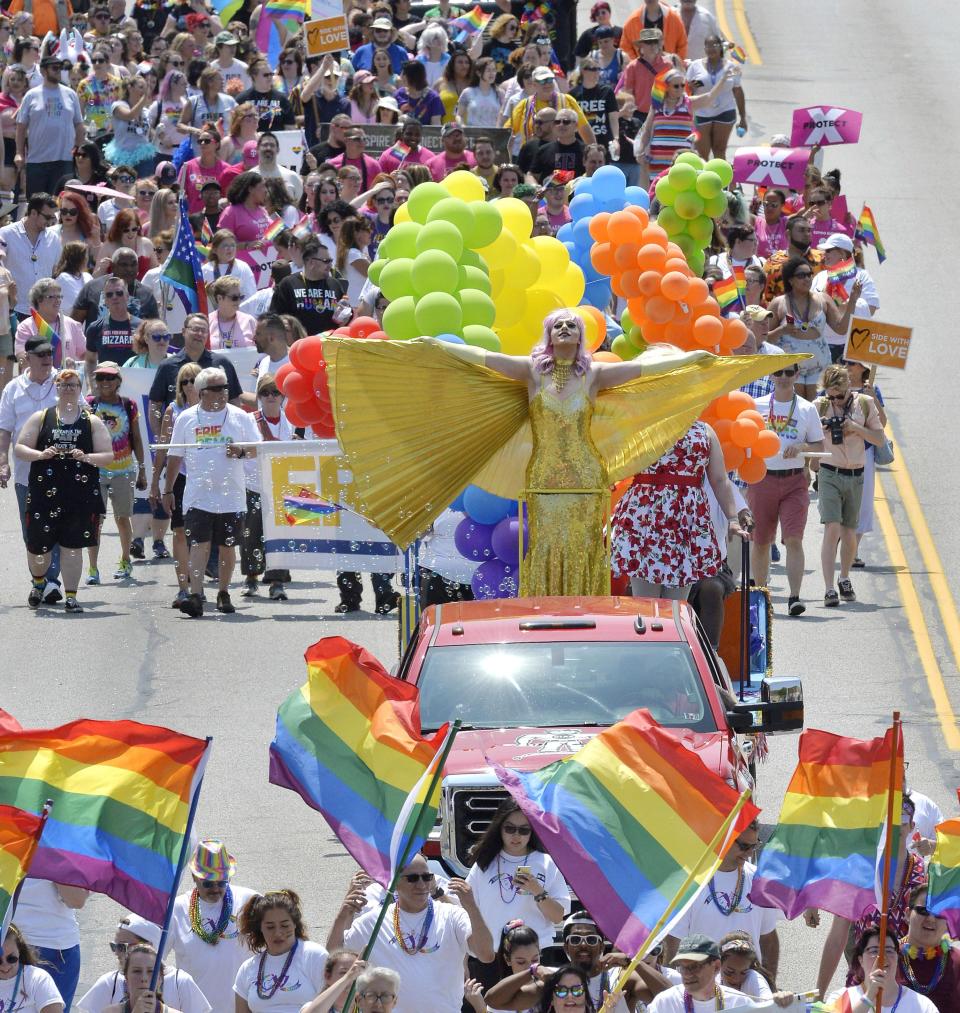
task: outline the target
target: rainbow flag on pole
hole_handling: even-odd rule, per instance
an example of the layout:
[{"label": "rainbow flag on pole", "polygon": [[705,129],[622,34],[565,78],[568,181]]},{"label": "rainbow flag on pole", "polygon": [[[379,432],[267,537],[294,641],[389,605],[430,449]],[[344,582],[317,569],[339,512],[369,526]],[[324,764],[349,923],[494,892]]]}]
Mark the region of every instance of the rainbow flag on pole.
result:
[{"label": "rainbow flag on pole", "polygon": [[188,218],[186,202],[181,197],[179,217],[170,254],[162,266],[160,280],[168,283],[173,287],[187,312],[208,312],[206,286],[203,280],[199,253]]},{"label": "rainbow flag on pole", "polygon": [[284,515],[287,523],[291,525],[307,524],[316,522],[319,517],[337,512],[341,509],[338,504],[329,502],[304,490],[298,495],[283,495],[283,502]]},{"label": "rainbow flag on pole", "polygon": [[0,805],[0,925],[6,926],[8,909],[19,885],[26,875],[37,847],[44,822],[42,817],[10,805]]},{"label": "rainbow flag on pole", "polygon": [[713,295],[721,309],[725,313],[735,310],[737,302],[742,302],[739,288],[736,277],[731,275],[715,281],[713,287]]},{"label": "rainbow flag on pole", "polygon": [[264,233],[264,239],[271,242],[285,230],[286,226],[283,220],[278,216],[273,220]]},{"label": "rainbow flag on pole", "polygon": [[737,62],[744,65],[747,59],[747,55],[743,47],[738,44],[728,43],[727,48],[730,56]]},{"label": "rainbow flag on pole", "polygon": [[881,241],[875,217],[868,205],[864,204],[856,228],[856,236],[862,240],[874,246],[876,250],[879,261],[882,265],[886,258],[885,249]]},{"label": "rainbow flag on pole", "polygon": [[[678,918],[714,873],[736,836],[759,815],[759,810],[747,801],[729,828],[724,827],[738,801],[738,793],[712,771],[673,734],[661,728],[646,710],[638,710],[592,739],[576,753],[531,773],[507,769],[491,762],[497,776],[518,803],[573,890],[619,950],[631,955],[638,951],[692,872],[692,879],[669,921]],[[723,830],[715,849],[709,848]]]},{"label": "rainbow flag on pole", "polygon": [[39,814],[48,798],[54,803],[30,869],[31,876],[104,893],[124,907],[152,921],[162,924],[169,896],[176,887],[175,878],[192,800],[199,788],[210,742],[186,736],[165,728],[126,721],[79,720],[56,728],[41,730],[0,731],[0,803]]},{"label": "rainbow flag on pole", "polygon": [[460,42],[483,31],[493,15],[485,12],[478,4],[467,14],[451,19],[449,27],[458,29],[458,33],[454,41]]},{"label": "rainbow flag on pole", "polygon": [[927,868],[928,888],[926,907],[930,912],[946,919],[951,937],[955,938],[960,932],[960,817],[939,823],[936,828],[936,848]]},{"label": "rainbow flag on pole", "polygon": [[439,799],[439,785],[430,799],[425,795],[448,736],[448,724],[426,739],[420,734],[419,695],[415,686],[392,678],[368,651],[341,637],[328,637],[305,651],[309,680],[282,704],[277,714],[275,738],[270,746],[270,782],[297,792],[309,806],[321,812],[347,850],[370,876],[385,886],[390,884],[400,855],[414,853],[422,846],[424,835],[416,835],[407,847],[419,814],[428,807],[427,828],[433,827]]},{"label": "rainbow flag on pole", "polygon": [[790,920],[809,907],[817,907],[853,921],[878,904],[891,752],[897,749],[897,770],[894,803],[898,835],[903,779],[903,751],[902,736],[894,747],[892,729],[882,738],[863,740],[843,737],[813,728],[802,733],[799,743],[799,762],[784,797],[778,826],[762,851],[750,896],[752,903],[780,908]]},{"label": "rainbow flag on pole", "polygon": [[59,368],[62,362],[62,344],[60,336],[54,328],[38,313],[36,309],[31,308],[31,316],[36,328],[38,337],[44,338],[50,342],[53,352],[53,363],[55,367]]},{"label": "rainbow flag on pole", "polygon": [[662,108],[667,91],[667,78],[674,68],[670,67],[657,74],[651,88],[651,97],[652,105],[658,109]]}]

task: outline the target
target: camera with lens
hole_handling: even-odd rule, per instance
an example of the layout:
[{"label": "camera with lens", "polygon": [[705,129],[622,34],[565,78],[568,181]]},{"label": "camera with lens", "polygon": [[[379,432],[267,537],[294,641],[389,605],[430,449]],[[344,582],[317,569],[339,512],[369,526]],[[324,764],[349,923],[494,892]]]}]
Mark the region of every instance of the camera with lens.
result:
[{"label": "camera with lens", "polygon": [[843,427],[846,416],[841,417],[833,416],[822,418],[823,426],[829,430],[832,444],[839,445],[844,442],[844,438]]}]

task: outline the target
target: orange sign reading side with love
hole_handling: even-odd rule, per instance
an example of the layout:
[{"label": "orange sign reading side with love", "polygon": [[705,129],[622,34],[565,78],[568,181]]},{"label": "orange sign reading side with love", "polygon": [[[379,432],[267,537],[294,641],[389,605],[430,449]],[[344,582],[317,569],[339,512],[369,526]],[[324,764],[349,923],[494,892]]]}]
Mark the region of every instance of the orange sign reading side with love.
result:
[{"label": "orange sign reading side with love", "polygon": [[858,362],[901,369],[905,369],[912,336],[912,328],[882,322],[872,319],[853,317],[843,358]]}]

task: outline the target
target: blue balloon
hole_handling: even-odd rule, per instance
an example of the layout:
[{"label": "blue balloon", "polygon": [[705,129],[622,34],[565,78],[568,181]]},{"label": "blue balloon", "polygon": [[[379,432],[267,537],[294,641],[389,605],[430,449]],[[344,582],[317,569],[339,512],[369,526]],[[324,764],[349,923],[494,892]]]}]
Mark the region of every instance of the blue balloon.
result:
[{"label": "blue balloon", "polygon": [[464,492],[461,492],[450,505],[449,510],[456,512],[464,512],[464,503],[463,505]]},{"label": "blue balloon", "polygon": [[596,210],[599,212],[614,213],[623,209],[625,205],[624,195],[620,194],[605,199],[596,204]]},{"label": "blue balloon", "polygon": [[573,229],[574,243],[581,249],[589,250],[594,241],[590,234],[589,229],[593,216],[581,219],[573,224]]},{"label": "blue balloon", "polygon": [[641,207],[649,211],[650,199],[646,190],[638,186],[627,186],[625,192],[625,198],[628,204]]},{"label": "blue balloon", "polygon": [[509,565],[498,559],[494,558],[481,563],[475,571],[471,580],[471,585],[475,598],[479,600],[498,598],[516,597],[518,593],[518,579],[517,568]]},{"label": "blue balloon", "polygon": [[569,242],[573,241],[573,224],[569,222],[562,225],[556,234],[557,239],[562,242]]},{"label": "blue balloon", "polygon": [[613,165],[605,165],[596,170],[591,178],[592,188],[592,193],[597,201],[603,201],[623,197],[626,185],[626,178],[622,170]]},{"label": "blue balloon", "polygon": [[567,250],[571,260],[576,261],[579,256],[581,251],[573,241],[564,241],[563,244]]},{"label": "blue balloon", "polygon": [[494,558],[495,554],[492,548],[492,537],[495,527],[490,525],[476,523],[466,516],[458,525],[454,533],[454,544],[462,557],[478,562]]},{"label": "blue balloon", "polygon": [[461,344],[467,344],[463,338],[451,333],[437,334],[437,338],[448,343]]},{"label": "blue balloon", "polygon": [[[494,528],[491,540],[491,545],[496,556],[505,563],[511,566],[518,566],[520,553],[519,536],[519,519],[514,516],[505,518]],[[526,523],[524,522],[523,532],[524,552],[528,549],[528,532]]]},{"label": "blue balloon", "polygon": [[569,209],[572,219],[576,222],[583,218],[593,214],[598,210],[594,198],[591,194],[583,193],[577,193],[569,203]]},{"label": "blue balloon", "polygon": [[580,265],[584,274],[585,284],[589,286],[591,283],[595,283],[602,281],[609,285],[609,278],[596,270],[588,256],[585,263]]},{"label": "blue balloon", "polygon": [[612,291],[608,280],[606,281],[595,281],[586,285],[584,296],[580,303],[593,306],[598,309],[605,310],[611,299]]},{"label": "blue balloon", "polygon": [[495,525],[512,513],[516,513],[515,501],[499,497],[485,491],[474,485],[469,485],[465,491],[463,499],[465,512],[469,518],[479,524],[486,525]]}]

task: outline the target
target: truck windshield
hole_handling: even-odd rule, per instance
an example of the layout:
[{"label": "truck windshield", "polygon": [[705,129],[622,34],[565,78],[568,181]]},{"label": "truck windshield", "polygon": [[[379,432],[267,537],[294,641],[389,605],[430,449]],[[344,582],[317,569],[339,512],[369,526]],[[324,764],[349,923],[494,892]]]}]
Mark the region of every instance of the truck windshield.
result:
[{"label": "truck windshield", "polygon": [[699,731],[717,731],[717,725],[709,707],[702,681],[688,646],[680,643],[575,642],[571,641],[457,646],[429,649],[418,683],[423,729],[433,729],[456,717],[476,728],[613,724],[637,708],[648,708],[659,724]]}]

